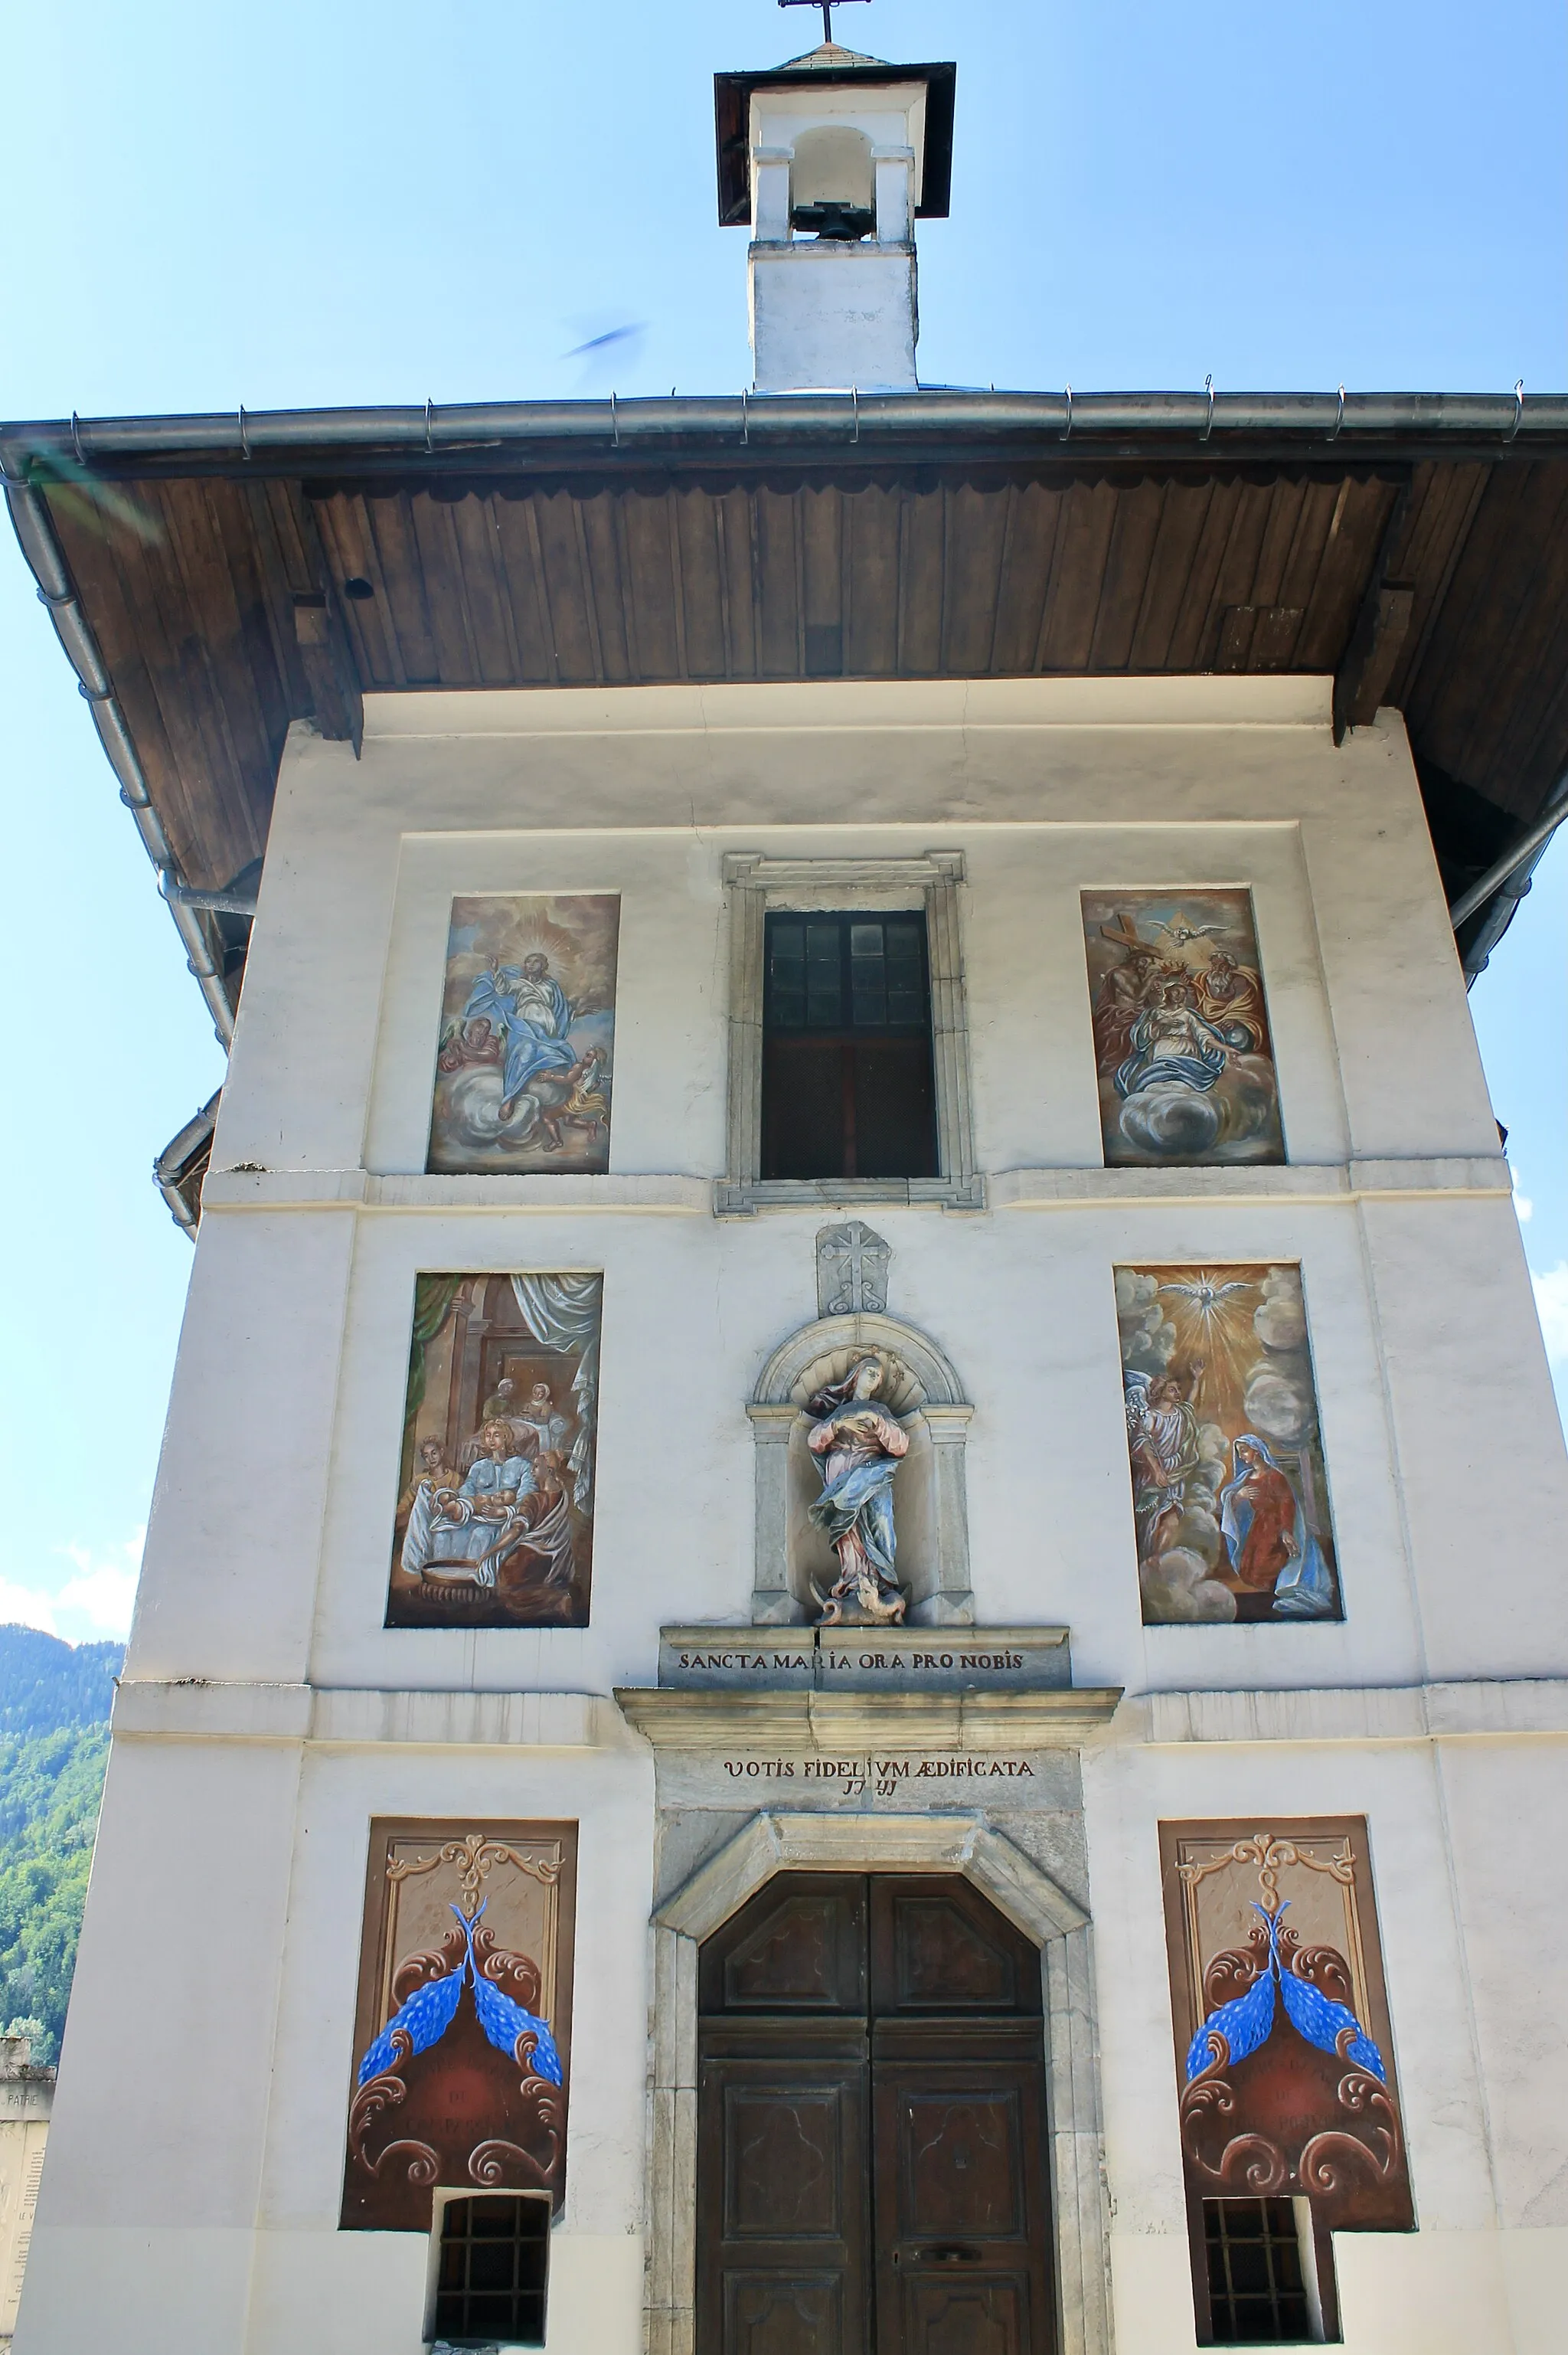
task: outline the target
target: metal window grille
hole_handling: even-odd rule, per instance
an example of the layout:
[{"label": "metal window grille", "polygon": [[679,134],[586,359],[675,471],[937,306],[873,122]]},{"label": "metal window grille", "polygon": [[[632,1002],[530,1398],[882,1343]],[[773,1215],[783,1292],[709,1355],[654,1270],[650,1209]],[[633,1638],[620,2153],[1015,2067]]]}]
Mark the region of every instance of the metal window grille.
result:
[{"label": "metal window grille", "polygon": [[1301,2239],[1293,2201],[1288,2199],[1205,2200],[1203,2216],[1213,2344],[1310,2343],[1315,2338],[1302,2261]]},{"label": "metal window grille", "polygon": [[543,2346],[545,2342],[546,2288],[551,2206],[548,2197],[500,2196],[450,2200],[442,2213],[433,2335],[438,2341],[457,2347]]}]

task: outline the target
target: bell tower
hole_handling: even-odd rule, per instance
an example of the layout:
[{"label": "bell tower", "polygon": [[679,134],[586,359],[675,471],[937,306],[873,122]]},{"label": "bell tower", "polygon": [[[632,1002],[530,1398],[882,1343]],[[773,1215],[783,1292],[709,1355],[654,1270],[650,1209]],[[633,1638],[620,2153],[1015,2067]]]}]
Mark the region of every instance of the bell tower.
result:
[{"label": "bell tower", "polygon": [[771,72],[715,77],[720,222],[749,226],[748,296],[756,391],[779,392],[829,389],[892,391],[916,390],[918,322],[915,219],[948,215],[956,69],[951,63],[893,66],[829,41]]}]

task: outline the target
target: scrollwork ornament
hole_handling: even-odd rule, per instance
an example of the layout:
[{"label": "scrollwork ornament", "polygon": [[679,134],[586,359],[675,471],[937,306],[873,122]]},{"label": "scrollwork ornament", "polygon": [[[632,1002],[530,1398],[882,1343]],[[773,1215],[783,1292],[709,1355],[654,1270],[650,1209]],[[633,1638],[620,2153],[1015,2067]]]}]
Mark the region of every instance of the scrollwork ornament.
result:
[{"label": "scrollwork ornament", "polygon": [[487,1839],[482,1833],[471,1831],[460,1839],[445,1843],[432,1855],[409,1859],[393,1858],[387,1866],[387,1880],[394,1883],[427,1873],[443,1862],[457,1867],[464,1914],[471,1921],[478,1910],[483,1885],[494,1865],[505,1861],[548,1889],[558,1883],[562,1865],[559,1857],[532,1857],[505,1843]]},{"label": "scrollwork ornament", "polygon": [[548,2190],[555,2172],[556,2155],[556,2139],[553,2136],[550,2159],[543,2164],[521,2147],[499,2137],[476,2145],[468,2157],[468,2173],[474,2182],[487,2188],[506,2184],[522,2172],[536,2189]]}]

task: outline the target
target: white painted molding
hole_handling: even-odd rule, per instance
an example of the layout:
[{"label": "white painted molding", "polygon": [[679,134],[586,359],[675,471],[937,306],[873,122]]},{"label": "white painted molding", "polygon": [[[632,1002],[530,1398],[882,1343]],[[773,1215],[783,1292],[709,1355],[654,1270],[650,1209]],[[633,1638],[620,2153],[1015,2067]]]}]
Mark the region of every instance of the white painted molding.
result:
[{"label": "white painted molding", "polygon": [[1040,1210],[1139,1203],[1180,1208],[1251,1201],[1299,1204],[1441,1198],[1499,1199],[1511,1195],[1511,1178],[1507,1161],[1500,1155],[1402,1160],[1366,1159],[1340,1164],[1294,1164],[1272,1167],[1015,1168],[992,1175],[987,1180],[990,1202],[996,1209]]},{"label": "white painted molding", "polygon": [[1126,1702],[1118,1730],[1121,1737],[1153,1745],[1204,1743],[1378,1743],[1568,1736],[1568,1678],[1444,1682],[1402,1688],[1178,1691],[1142,1696]]},{"label": "white painted molding", "polygon": [[374,1747],[398,1745],[502,1749],[573,1750],[633,1747],[623,1721],[608,1697],[577,1692],[356,1689],[211,1681],[164,1682],[122,1679],[116,1691],[111,1729],[116,1741],[207,1741]]},{"label": "white painted molding", "polygon": [[339,1171],[232,1170],[210,1171],[203,1186],[203,1211],[355,1209],[375,1211],[439,1210],[444,1213],[504,1209],[517,1213],[593,1212],[706,1216],[711,1209],[711,1180],[680,1174],[588,1175],[572,1173],[509,1176],[377,1175],[361,1169]]},{"label": "white painted molding", "polygon": [[620,1689],[615,1698],[582,1692],[328,1689],[299,1684],[122,1679],[111,1719],[115,1739],[492,1748],[593,1749],[638,1747],[629,1724],[658,1749],[763,1753],[783,1743],[831,1754],[871,1747],[977,1751],[1079,1746],[1093,1733],[1097,1745],[1372,1744],[1568,1738],[1568,1678],[1438,1682],[1425,1686],[1164,1692],[1122,1697],[1118,1688],[1057,1688],[1036,1693],[846,1694]]}]

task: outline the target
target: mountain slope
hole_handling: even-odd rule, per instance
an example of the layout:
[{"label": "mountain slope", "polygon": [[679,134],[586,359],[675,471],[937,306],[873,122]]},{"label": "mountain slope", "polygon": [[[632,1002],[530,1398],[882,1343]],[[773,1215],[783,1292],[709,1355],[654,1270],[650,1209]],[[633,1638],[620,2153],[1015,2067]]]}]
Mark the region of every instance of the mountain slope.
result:
[{"label": "mountain slope", "polygon": [[35,2063],[57,2061],[77,1949],[108,1751],[108,1713],[123,1648],[111,1643],[70,1646],[34,1629],[0,1625],[0,2029],[29,2035]]},{"label": "mountain slope", "polygon": [[122,1663],[123,1646],[109,1642],[71,1645],[41,1631],[16,1625],[0,1625],[0,1734],[46,1733],[66,1725],[107,1722],[111,1709],[114,1679]]}]

